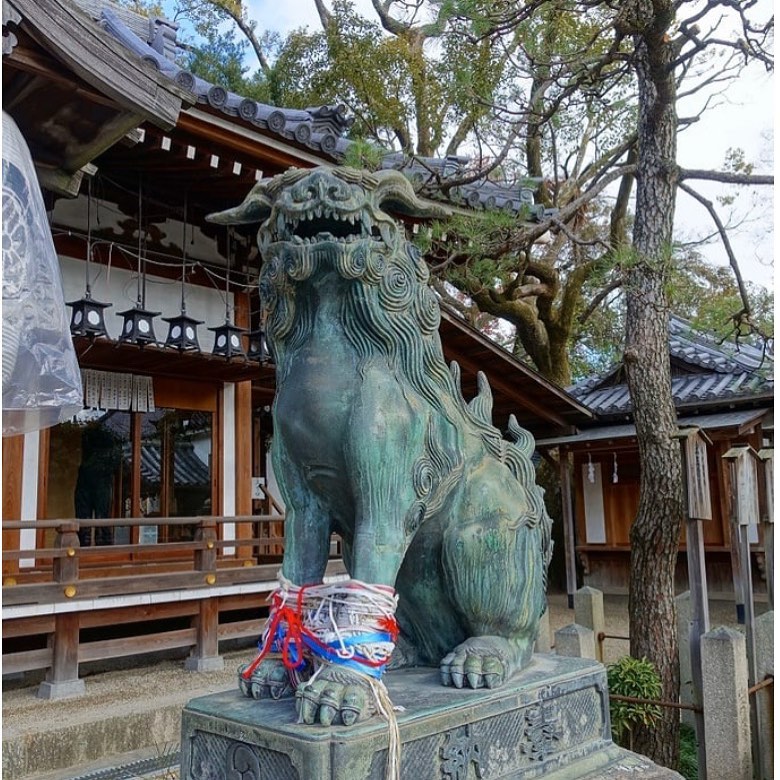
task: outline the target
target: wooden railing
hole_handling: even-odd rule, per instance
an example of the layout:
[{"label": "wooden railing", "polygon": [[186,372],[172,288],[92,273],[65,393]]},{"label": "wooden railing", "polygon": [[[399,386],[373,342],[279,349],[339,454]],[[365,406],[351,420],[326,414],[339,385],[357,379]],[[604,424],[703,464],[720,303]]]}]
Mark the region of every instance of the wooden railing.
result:
[{"label": "wooden railing", "polygon": [[[35,561],[34,565],[21,568],[18,573],[4,578],[3,605],[47,603],[73,599],[214,585],[217,581],[244,582],[264,577],[268,573],[274,579],[283,548],[282,519],[277,515],[227,517],[176,517],[73,520],[3,521],[3,531],[31,529],[38,531],[55,529],[55,541],[52,547],[3,550],[3,561]],[[83,528],[151,526],[163,527],[188,526],[195,530],[192,541],[162,541],[149,544],[119,544],[80,547],[78,532]],[[239,538],[224,539],[225,526],[250,526],[250,534],[230,534]],[[269,561],[260,571],[250,571],[249,567],[261,561]]]},{"label": "wooden railing", "polygon": [[[275,585],[283,547],[283,518],[278,515],[255,516],[166,518],[122,518],[110,520],[75,520],[3,521],[3,531],[54,529],[54,542],[50,547],[3,550],[3,562],[21,562],[18,573],[5,576],[2,590],[4,651],[3,674],[47,668],[46,690],[53,695],[77,681],[79,663],[162,650],[190,647],[189,667],[205,670],[221,662],[218,644],[223,640],[257,636],[262,625],[263,605]],[[192,526],[195,534],[191,541],[165,541],[152,544],[112,545],[80,547],[78,531],[84,528],[150,526]],[[337,542],[333,543],[327,575],[344,573]],[[114,635],[120,627],[123,637],[107,636],[109,625]]]}]

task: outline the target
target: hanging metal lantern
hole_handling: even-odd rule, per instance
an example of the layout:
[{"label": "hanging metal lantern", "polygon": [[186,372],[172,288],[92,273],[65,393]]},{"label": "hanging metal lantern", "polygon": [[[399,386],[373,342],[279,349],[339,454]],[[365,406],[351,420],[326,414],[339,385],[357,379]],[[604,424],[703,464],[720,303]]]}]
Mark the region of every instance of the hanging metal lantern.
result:
[{"label": "hanging metal lantern", "polygon": [[246,358],[247,357],[243,344],[242,336],[246,333],[246,330],[232,324],[227,319],[224,324],[220,326],[208,328],[216,334],[212,354],[222,356],[229,360],[234,357]]},{"label": "hanging metal lantern", "polygon": [[135,344],[139,346],[154,345],[158,343],[155,335],[153,318],[159,316],[161,312],[154,312],[146,310],[139,301],[139,305],[118,314],[124,318],[121,334],[117,340],[121,343],[125,342]]},{"label": "hanging metal lantern", "polygon": [[84,336],[94,339],[102,337],[109,338],[104,317],[104,310],[112,305],[94,300],[88,287],[84,296],[80,299],[66,303],[72,310],[70,326],[70,331],[73,336]]},{"label": "hanging metal lantern", "polygon": [[90,264],[92,253],[91,226],[92,180],[88,181],[87,224],[87,244],[85,268],[86,283],[84,296],[80,299],[66,303],[72,310],[70,325],[70,331],[73,336],[84,336],[92,339],[103,338],[109,338],[105,322],[104,310],[112,305],[111,303],[103,303],[92,298],[90,276]]},{"label": "hanging metal lantern", "polygon": [[216,334],[212,354],[222,356],[229,360],[234,357],[247,358],[243,343],[242,336],[248,331],[231,323],[230,315],[229,294],[229,282],[231,262],[230,241],[230,228],[228,227],[226,246],[227,260],[225,282],[225,320],[224,325],[208,328]]},{"label": "hanging metal lantern", "polygon": [[204,322],[195,319],[187,315],[185,294],[186,260],[187,201],[187,200],[185,196],[183,219],[182,255],[181,288],[181,314],[175,317],[162,319],[170,325],[164,347],[176,349],[180,352],[189,351],[201,352],[196,327]]},{"label": "hanging metal lantern", "polygon": [[118,339],[118,343],[130,343],[139,346],[154,345],[158,344],[154,331],[154,318],[162,313],[147,310],[145,306],[146,284],[146,261],[145,252],[146,235],[143,229],[142,212],[142,184],[139,178],[138,229],[139,233],[138,246],[138,260],[137,301],[134,307],[118,314],[124,318],[121,332]]},{"label": "hanging metal lantern", "polygon": [[169,330],[164,346],[168,348],[174,348],[181,352],[188,351],[201,351],[198,339],[197,330],[197,326],[204,323],[189,316],[183,309],[181,314],[175,317],[167,318],[163,318],[164,321],[169,323]]},{"label": "hanging metal lantern", "polygon": [[272,361],[272,357],[269,350],[265,332],[261,327],[248,333],[248,348],[246,354],[248,359],[264,364],[268,363]]}]

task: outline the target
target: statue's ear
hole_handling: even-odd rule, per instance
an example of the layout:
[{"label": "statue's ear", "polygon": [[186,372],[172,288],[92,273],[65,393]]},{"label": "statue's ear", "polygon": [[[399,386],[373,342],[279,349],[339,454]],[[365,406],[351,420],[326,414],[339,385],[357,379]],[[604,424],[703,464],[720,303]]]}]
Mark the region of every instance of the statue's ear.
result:
[{"label": "statue's ear", "polygon": [[451,210],[445,206],[428,201],[425,201],[418,197],[408,179],[396,170],[389,169],[376,172],[372,175],[378,179],[377,196],[378,204],[383,210],[415,217],[433,219],[437,218],[442,219],[451,216]]},{"label": "statue's ear", "polygon": [[264,179],[257,182],[241,204],[233,208],[207,215],[206,220],[213,223],[230,225],[245,224],[255,224],[263,221],[271,214],[272,203],[267,194],[266,188],[271,179]]}]

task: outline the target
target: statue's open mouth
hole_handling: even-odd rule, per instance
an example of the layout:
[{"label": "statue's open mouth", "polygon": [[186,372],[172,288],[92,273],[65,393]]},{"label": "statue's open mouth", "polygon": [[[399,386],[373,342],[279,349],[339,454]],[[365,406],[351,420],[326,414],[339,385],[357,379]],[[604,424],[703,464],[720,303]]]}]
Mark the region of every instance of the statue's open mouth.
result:
[{"label": "statue's open mouth", "polygon": [[365,210],[350,213],[332,212],[318,208],[313,210],[292,213],[279,211],[276,216],[275,227],[271,218],[264,229],[269,243],[284,241],[295,243],[313,244],[323,242],[351,243],[363,239],[383,240],[380,229]]}]

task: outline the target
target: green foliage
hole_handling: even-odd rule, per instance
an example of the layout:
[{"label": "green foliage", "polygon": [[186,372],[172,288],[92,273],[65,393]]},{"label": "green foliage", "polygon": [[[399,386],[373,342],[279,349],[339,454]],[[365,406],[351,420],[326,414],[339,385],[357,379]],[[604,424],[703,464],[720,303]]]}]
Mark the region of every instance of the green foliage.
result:
[{"label": "green foliage", "polygon": [[356,139],[349,147],[342,161],[344,165],[354,168],[375,171],[381,168],[383,156],[383,151],[377,145],[363,139]]},{"label": "green foliage", "polygon": [[678,769],[679,773],[687,780],[699,780],[697,743],[695,730],[686,724],[681,724],[680,729],[680,753]]},{"label": "green foliage", "polygon": [[[717,339],[731,338],[735,335],[733,316],[743,309],[743,303],[731,269],[726,266],[718,266],[710,264],[695,252],[690,252],[684,257],[678,256],[670,274],[670,279],[667,290],[672,311],[691,321],[694,327],[712,334]],[[751,308],[751,322],[763,335],[772,336],[774,331],[774,297],[772,291],[748,281],[745,285]],[[747,336],[747,332],[741,332],[740,336]]]},{"label": "green foliage", "polygon": [[249,69],[245,62],[245,57],[248,46],[246,42],[237,40],[233,32],[222,33],[214,32],[199,46],[191,49],[185,56],[182,65],[196,75],[202,78],[243,96],[253,98],[261,102],[268,102],[270,97],[268,85],[259,71],[249,76]]},{"label": "green foliage", "polygon": [[119,5],[140,14],[151,16],[165,16],[161,2],[156,2],[153,0],[117,0]]},{"label": "green foliage", "polygon": [[[637,659],[630,656],[625,656],[607,667],[607,681],[610,695],[615,695],[656,700],[660,697],[662,689],[660,678],[653,664],[645,658]],[[615,700],[610,698],[610,711],[613,740],[622,746],[632,749],[634,727],[639,725],[652,726],[660,717],[661,711],[659,706],[647,704],[640,704]]]}]

